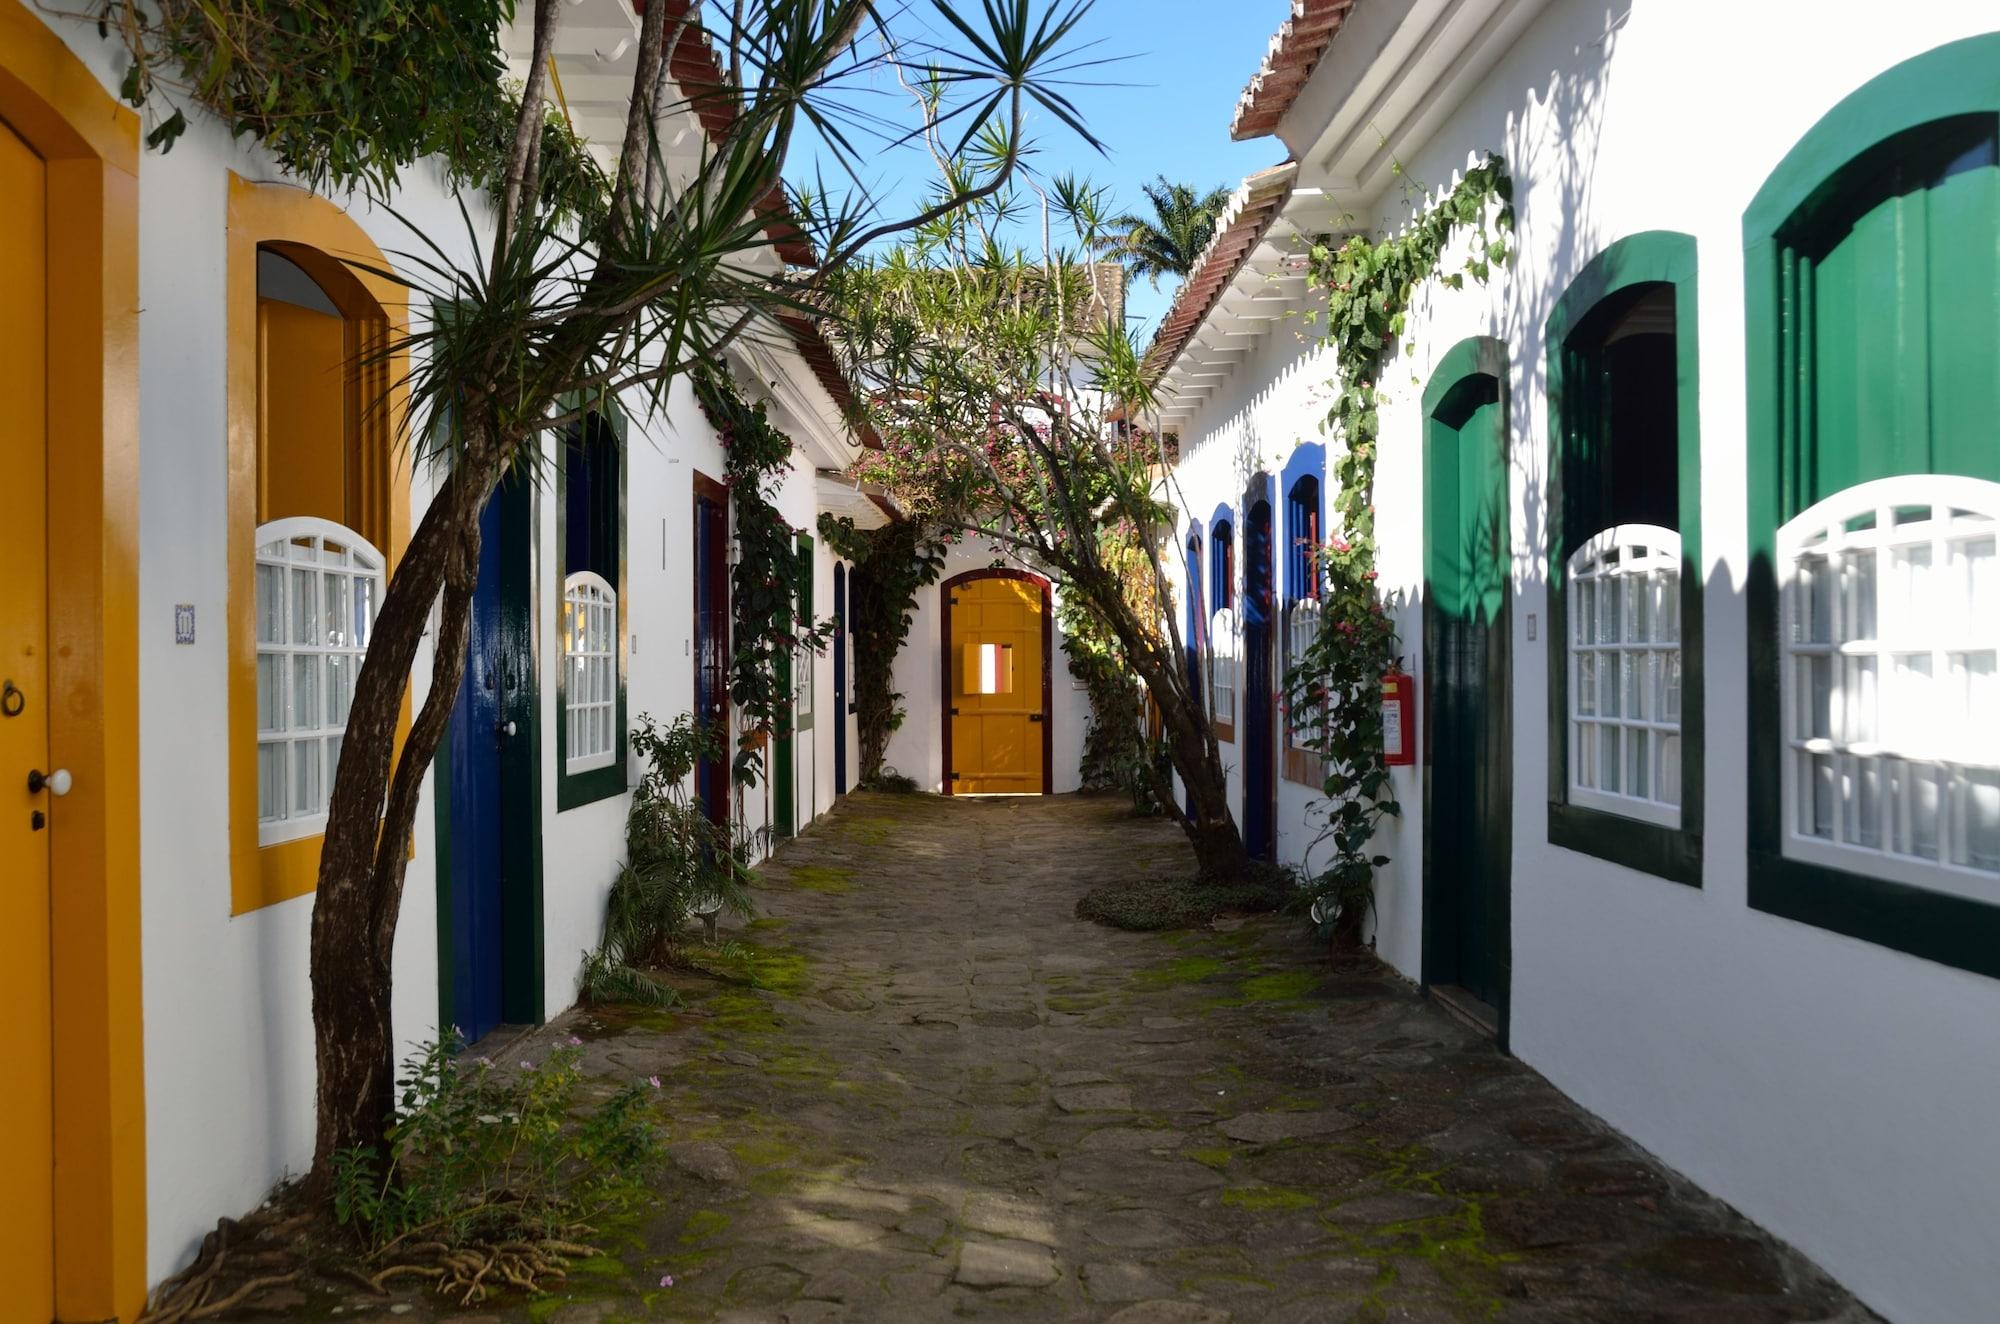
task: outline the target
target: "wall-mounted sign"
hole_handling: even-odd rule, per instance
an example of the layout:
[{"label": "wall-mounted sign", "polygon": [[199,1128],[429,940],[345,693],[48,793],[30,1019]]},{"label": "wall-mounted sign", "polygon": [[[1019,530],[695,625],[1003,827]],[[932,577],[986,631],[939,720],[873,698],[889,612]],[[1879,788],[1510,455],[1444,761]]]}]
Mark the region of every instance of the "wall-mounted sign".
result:
[{"label": "wall-mounted sign", "polygon": [[174,610],[175,630],[175,645],[191,645],[195,643],[196,633],[196,614],[194,605],[187,603],[177,603]]}]

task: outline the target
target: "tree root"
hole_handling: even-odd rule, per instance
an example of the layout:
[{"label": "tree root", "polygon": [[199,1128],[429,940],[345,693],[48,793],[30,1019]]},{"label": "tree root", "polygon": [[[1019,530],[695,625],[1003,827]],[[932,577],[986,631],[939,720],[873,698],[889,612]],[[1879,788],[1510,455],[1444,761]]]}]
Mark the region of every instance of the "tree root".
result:
[{"label": "tree root", "polygon": [[300,1274],[295,1270],[281,1275],[269,1275],[251,1279],[228,1296],[212,1303],[189,1310],[183,1317],[188,1320],[211,1318],[245,1301],[267,1288],[288,1284],[296,1280]]}]

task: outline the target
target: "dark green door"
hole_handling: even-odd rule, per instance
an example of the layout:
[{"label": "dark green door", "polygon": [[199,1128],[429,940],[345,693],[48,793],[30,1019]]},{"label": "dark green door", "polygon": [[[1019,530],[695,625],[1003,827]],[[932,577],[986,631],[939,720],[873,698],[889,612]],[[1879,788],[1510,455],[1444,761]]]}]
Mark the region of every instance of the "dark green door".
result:
[{"label": "dark green door", "polygon": [[1506,1003],[1510,856],[1508,603],[1509,573],[1504,394],[1498,347],[1489,342],[1470,342],[1448,357],[1426,398],[1426,544],[1424,632],[1427,681],[1425,861],[1425,983],[1462,990],[1501,1016]]}]

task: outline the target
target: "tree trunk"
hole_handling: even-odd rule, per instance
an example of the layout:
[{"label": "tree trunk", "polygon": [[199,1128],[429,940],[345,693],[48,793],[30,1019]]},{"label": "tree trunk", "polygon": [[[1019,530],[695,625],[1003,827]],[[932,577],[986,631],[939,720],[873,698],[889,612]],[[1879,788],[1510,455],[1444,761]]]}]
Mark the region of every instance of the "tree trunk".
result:
[{"label": "tree trunk", "polygon": [[[393,943],[419,787],[448,722],[462,678],[479,547],[479,511],[493,488],[492,462],[472,458],[495,453],[490,446],[471,449],[433,501],[407,547],[382,600],[368,652],[359,671],[329,809],[311,925],[310,966],[317,1074],[317,1109],[313,1183],[325,1186],[335,1154],[355,1148],[381,1149],[394,1111],[394,1048],[390,1016]],[[393,745],[405,686],[440,588],[443,596],[430,692],[399,754]]]},{"label": "tree trunk", "polygon": [[1248,875],[1253,866],[1229,807],[1226,774],[1208,721],[1198,699],[1177,670],[1179,661],[1137,633],[1137,622],[1126,611],[1112,617],[1129,662],[1139,674],[1160,711],[1168,753],[1189,794],[1193,812],[1169,801],[1169,806],[1189,836],[1201,874],[1219,880],[1238,880]]}]

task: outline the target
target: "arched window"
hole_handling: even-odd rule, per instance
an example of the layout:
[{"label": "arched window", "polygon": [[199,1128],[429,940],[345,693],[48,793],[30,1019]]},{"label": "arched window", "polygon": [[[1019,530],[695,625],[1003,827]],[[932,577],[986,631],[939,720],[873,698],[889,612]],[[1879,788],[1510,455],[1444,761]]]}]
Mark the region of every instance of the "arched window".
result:
[{"label": "arched window", "polygon": [[1565,570],[1570,657],[1570,802],[1678,828],[1680,819],[1681,765],[1680,537],[1672,530],[1650,525],[1620,525],[1593,538],[1572,555]]},{"label": "arched window", "polygon": [[1323,572],[1319,551],[1325,538],[1321,475],[1324,469],[1325,447],[1318,443],[1299,444],[1285,469],[1284,596],[1279,679],[1285,702],[1283,776],[1294,783],[1318,786],[1325,773],[1313,746],[1323,733],[1327,707],[1324,688],[1317,679],[1299,671],[1318,635]]},{"label": "arched window", "polygon": [[1235,579],[1233,525],[1229,520],[1219,520],[1211,525],[1210,552],[1211,556],[1209,604],[1212,610],[1235,607]]},{"label": "arched window", "polygon": [[263,846],[319,834],[324,830],[328,802],[358,670],[369,643],[384,587],[384,558],[369,542],[334,522],[306,515],[275,520],[257,529],[255,593],[258,752],[257,767],[259,840]]},{"label": "arched window", "polygon": [[615,758],[617,745],[616,704],[617,594],[608,582],[592,571],[570,574],[565,583],[565,611],[562,634],[565,662],[564,691],[565,771],[571,775],[610,765]]},{"label": "arched window", "polygon": [[1236,714],[1236,677],[1238,644],[1235,612],[1231,607],[1217,609],[1211,616],[1209,629],[1210,651],[1209,686],[1211,711],[1219,739],[1232,740]]},{"label": "arched window", "polygon": [[1550,317],[1547,337],[1551,436],[1549,747],[1548,837],[1551,843],[1685,884],[1699,885],[1702,877],[1701,587],[1698,573],[1701,508],[1695,240],[1686,234],[1650,230],[1616,240],[1580,271]]},{"label": "arched window", "polygon": [[1779,530],[1780,670],[1787,856],[1981,898],[2000,899],[2000,562],[2000,484],[1950,476],[1909,475],[1857,485],[1809,508]]},{"label": "arched window", "polygon": [[1748,904],[1761,910],[2000,978],[2000,729],[1993,671],[2000,626],[1990,567],[2000,508],[2000,449],[1993,442],[2000,401],[2000,278],[1993,247],[2000,225],[2000,95],[1988,74],[2000,57],[2000,32],[1962,39],[1891,68],[1832,108],[1780,162],[1745,211],[1749,689]]},{"label": "arched window", "polygon": [[558,631],[562,654],[559,690],[559,809],[573,808],[624,791],[625,701],[622,605],[624,483],[621,444],[625,419],[615,408],[590,412],[564,430],[559,475],[562,520],[560,544],[564,593],[563,618]]}]

